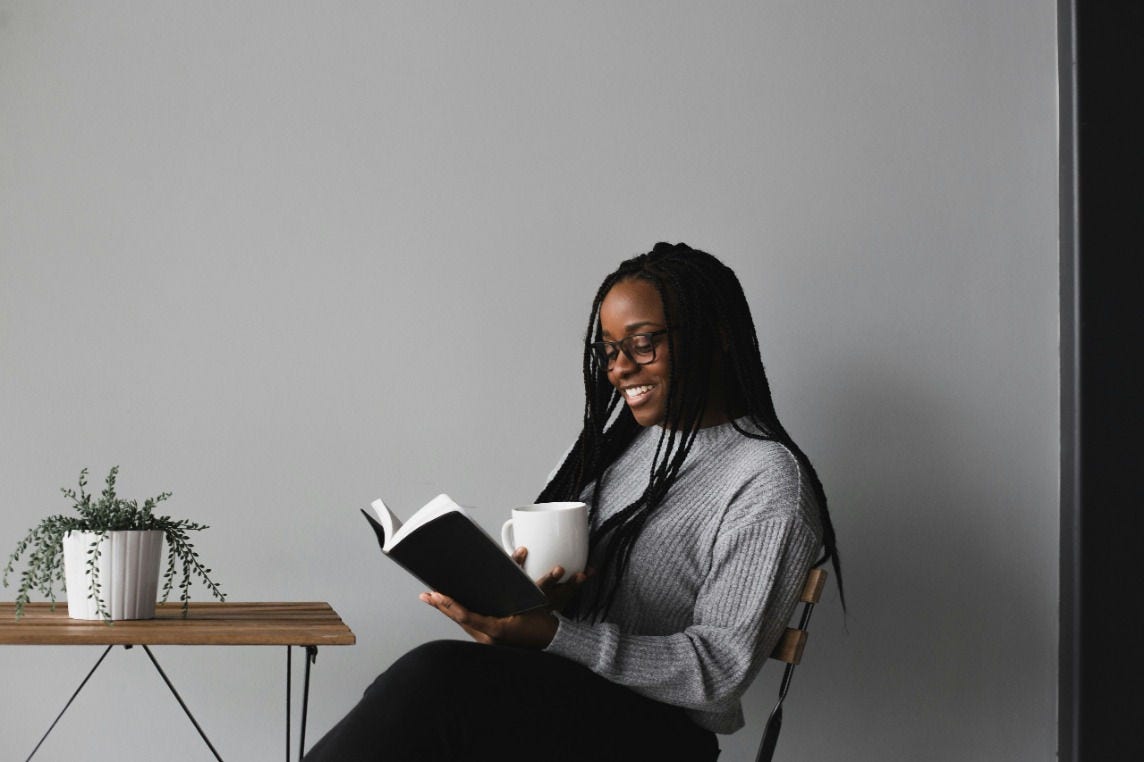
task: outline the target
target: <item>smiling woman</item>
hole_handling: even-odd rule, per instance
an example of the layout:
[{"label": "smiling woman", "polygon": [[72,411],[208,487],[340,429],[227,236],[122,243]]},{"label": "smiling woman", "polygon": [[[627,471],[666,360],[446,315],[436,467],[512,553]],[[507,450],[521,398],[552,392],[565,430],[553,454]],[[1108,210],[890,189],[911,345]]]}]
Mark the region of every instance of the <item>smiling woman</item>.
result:
[{"label": "smiling woman", "polygon": [[376,679],[359,704],[312,749],[307,760],[461,760],[507,756],[503,726],[511,723],[510,742],[527,755],[540,748],[545,760],[714,760],[719,752],[715,734],[735,732],[744,722],[739,700],[785,629],[809,567],[831,559],[842,590],[834,534],[822,488],[812,465],[777,420],[745,296],[734,273],[714,257],[684,245],[659,244],[649,253],[626,261],[603,281],[592,305],[583,360],[585,389],[584,426],[576,442],[537,500],[584,500],[590,504],[590,571],[556,585],[564,570],[557,566],[538,581],[551,606],[503,619],[471,611],[435,591],[420,597],[462,627],[477,643],[445,641],[427,644],[402,657]]},{"label": "smiling woman", "polygon": [[651,283],[644,280],[631,279],[616,283],[601,304],[599,317],[603,341],[592,343],[598,359],[607,370],[608,379],[622,395],[628,408],[642,427],[662,423],[666,414],[670,352],[664,341],[667,334],[663,305],[659,295]]}]

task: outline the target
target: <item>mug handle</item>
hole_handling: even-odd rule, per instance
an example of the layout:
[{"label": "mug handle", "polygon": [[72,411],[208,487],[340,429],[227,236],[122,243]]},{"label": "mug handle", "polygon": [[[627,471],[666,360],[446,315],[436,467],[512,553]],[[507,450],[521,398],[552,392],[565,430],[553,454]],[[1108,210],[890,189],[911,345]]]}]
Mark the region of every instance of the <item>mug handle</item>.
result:
[{"label": "mug handle", "polygon": [[513,530],[513,519],[509,518],[502,526],[501,536],[502,546],[507,554],[511,556],[515,549],[512,538],[514,533]]}]

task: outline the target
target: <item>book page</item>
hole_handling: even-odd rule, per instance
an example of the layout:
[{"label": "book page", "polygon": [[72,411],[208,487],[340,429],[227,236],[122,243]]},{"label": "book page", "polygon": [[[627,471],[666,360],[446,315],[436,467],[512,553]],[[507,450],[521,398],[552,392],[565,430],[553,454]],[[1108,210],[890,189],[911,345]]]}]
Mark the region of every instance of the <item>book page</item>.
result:
[{"label": "book page", "polygon": [[399,526],[393,535],[391,540],[387,542],[387,551],[415,530],[440,516],[454,511],[467,516],[466,511],[445,494],[440,494],[420,509],[402,525]]},{"label": "book page", "polygon": [[371,507],[379,522],[383,530],[384,536],[384,541],[382,545],[382,550],[387,553],[392,547],[396,533],[401,528],[402,523],[388,508],[380,498],[375,500],[371,503]]}]

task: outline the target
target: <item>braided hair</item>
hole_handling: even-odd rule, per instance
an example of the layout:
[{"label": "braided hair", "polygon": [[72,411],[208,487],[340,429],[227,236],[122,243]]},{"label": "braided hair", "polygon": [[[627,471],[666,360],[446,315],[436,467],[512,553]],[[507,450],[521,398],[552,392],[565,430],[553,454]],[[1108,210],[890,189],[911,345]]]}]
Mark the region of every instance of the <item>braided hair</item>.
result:
[{"label": "braided hair", "polygon": [[[591,511],[597,511],[599,493],[606,470],[623,453],[642,429],[609,381],[606,368],[587,345],[603,338],[598,316],[603,299],[618,282],[637,278],[652,283],[661,300],[672,348],[668,358],[668,395],[665,414],[647,485],[640,497],[592,529],[590,547],[603,549],[598,564],[599,585],[593,601],[575,600],[565,612],[573,616],[605,618],[628,566],[633,547],[650,515],[663,501],[680,473],[712,396],[722,393],[726,417],[742,436],[779,442],[792,452],[811,483],[820,513],[824,551],[815,566],[831,560],[844,609],[845,605],[837,547],[822,485],[811,463],[778,420],[759,349],[758,341],[744,292],[734,272],[713,256],[682,244],[658,243],[651,251],[624,261],[598,288],[589,317],[583,361],[584,400],[583,427],[572,449],[537,499],[541,501],[578,500],[589,485],[593,485]],[[712,368],[722,368],[724,389],[712,389]],[[735,419],[745,415],[757,431],[746,431]]]}]

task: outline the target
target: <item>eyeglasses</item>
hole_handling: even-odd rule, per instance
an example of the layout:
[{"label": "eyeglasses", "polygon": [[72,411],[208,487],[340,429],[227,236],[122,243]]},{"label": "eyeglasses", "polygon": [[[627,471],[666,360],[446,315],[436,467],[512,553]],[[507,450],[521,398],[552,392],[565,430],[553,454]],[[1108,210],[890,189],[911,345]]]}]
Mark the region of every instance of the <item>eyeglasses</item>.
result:
[{"label": "eyeglasses", "polygon": [[611,370],[621,350],[629,360],[638,365],[645,365],[654,362],[656,355],[656,347],[658,343],[658,337],[668,333],[667,329],[652,332],[633,334],[618,341],[607,341],[591,342],[589,346],[600,364]]}]

